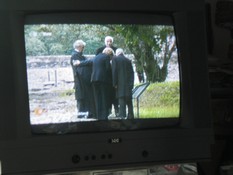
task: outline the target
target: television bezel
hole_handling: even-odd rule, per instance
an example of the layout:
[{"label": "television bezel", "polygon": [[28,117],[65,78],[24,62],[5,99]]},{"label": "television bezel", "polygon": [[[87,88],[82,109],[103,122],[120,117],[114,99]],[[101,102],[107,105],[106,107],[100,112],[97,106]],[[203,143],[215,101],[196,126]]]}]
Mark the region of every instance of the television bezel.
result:
[{"label": "television bezel", "polygon": [[[46,24],[50,25],[55,24],[76,24],[101,25],[117,24],[124,25],[154,25],[159,24],[157,25],[173,26],[173,19],[172,15],[167,13],[159,14],[135,12],[127,13],[129,12],[122,12],[119,14],[116,12],[75,12],[70,13],[64,12],[60,13],[30,14],[25,16],[25,25]],[[57,134],[78,133],[93,132],[91,133],[99,132],[122,131],[133,130],[137,130],[150,129],[162,127],[173,127],[178,125],[180,121],[180,114],[176,117],[172,116],[168,116],[165,118],[152,118],[144,119],[136,118],[132,119],[116,120],[106,120],[88,121],[59,123],[55,123],[31,124],[32,134]],[[112,22],[112,19],[117,16],[120,20]],[[181,110],[181,106],[179,104],[179,114]],[[108,16],[107,18],[104,16]],[[178,95],[181,96],[181,94]]]}]

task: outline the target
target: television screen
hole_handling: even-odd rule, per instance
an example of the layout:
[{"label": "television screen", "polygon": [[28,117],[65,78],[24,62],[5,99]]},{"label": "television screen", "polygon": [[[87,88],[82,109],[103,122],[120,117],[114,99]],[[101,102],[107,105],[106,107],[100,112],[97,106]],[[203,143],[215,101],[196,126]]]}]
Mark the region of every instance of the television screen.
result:
[{"label": "television screen", "polygon": [[[180,114],[180,82],[178,48],[176,42],[176,35],[172,17],[168,15],[148,15],[151,17],[146,25],[139,20],[135,23],[123,22],[116,24],[107,23],[101,24],[92,24],[79,21],[82,15],[76,13],[78,22],[72,23],[41,23],[37,24],[38,18],[41,20],[41,15],[37,16],[35,15],[29,16],[24,27],[26,61],[27,69],[27,78],[30,112],[30,121],[33,133],[61,133],[98,131],[136,129],[155,127],[173,126],[179,122]],[[103,50],[108,47],[112,48],[113,55],[107,57],[108,68],[93,63],[96,59],[104,57]],[[123,55],[128,65],[124,62],[116,61]],[[103,70],[99,76],[98,80],[94,78],[101,70]],[[128,18],[132,18],[132,14],[125,14]],[[78,65],[74,65],[77,60],[82,62]],[[68,13],[66,17],[70,18]],[[111,41],[110,45],[107,40]]]}]

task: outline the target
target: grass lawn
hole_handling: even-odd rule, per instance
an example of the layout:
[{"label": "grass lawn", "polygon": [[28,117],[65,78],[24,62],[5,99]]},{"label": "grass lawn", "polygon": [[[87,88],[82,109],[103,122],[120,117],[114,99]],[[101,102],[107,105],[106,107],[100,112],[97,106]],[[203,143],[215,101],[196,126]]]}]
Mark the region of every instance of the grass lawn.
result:
[{"label": "grass lawn", "polygon": [[[169,106],[168,107],[164,107],[148,108],[144,107],[139,109],[139,115],[140,113],[139,117],[140,116],[139,118],[162,118],[179,117],[179,111],[180,113],[179,106]],[[134,108],[135,116],[136,118],[137,116],[137,108]]]},{"label": "grass lawn", "polygon": [[[180,85],[178,81],[173,82],[152,83],[148,86],[148,87],[139,98],[139,118],[162,118],[179,117],[180,109]],[[133,101],[134,105],[134,109],[135,117],[137,117],[137,107],[136,100]]]}]

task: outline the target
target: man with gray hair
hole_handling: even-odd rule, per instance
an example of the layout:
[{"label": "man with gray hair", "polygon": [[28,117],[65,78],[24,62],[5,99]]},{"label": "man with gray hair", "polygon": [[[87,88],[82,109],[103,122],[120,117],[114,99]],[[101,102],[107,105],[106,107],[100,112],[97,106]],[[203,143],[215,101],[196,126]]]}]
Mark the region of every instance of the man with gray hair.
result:
[{"label": "man with gray hair", "polygon": [[116,51],[116,56],[119,56],[120,54],[124,54],[123,49],[122,48],[118,48]]},{"label": "man with gray hair", "polygon": [[[112,60],[112,73],[113,85],[116,89],[116,98],[118,99],[119,105],[119,117],[123,119],[133,119],[134,117],[133,109],[132,96],[132,91],[134,84],[134,73],[131,61],[126,57],[125,56],[122,48],[118,48],[116,51],[116,55]],[[126,106],[128,109],[128,114],[126,114]]]},{"label": "man with gray hair", "polygon": [[97,54],[102,53],[105,48],[109,48],[113,49],[114,53],[115,52],[117,48],[114,46],[113,45],[113,40],[114,42],[113,37],[109,36],[106,36],[105,39],[105,45],[101,47],[96,50],[96,55],[99,55]]},{"label": "man with gray hair", "polygon": [[[115,116],[118,116],[119,110],[118,106],[118,102],[115,96],[116,96],[115,93],[115,88],[113,87],[112,86],[110,90],[111,92],[109,96],[110,102],[111,100],[110,104],[111,103],[109,107],[109,115],[111,115],[112,111],[112,105],[114,106]],[[105,43],[105,45],[101,47],[96,50],[96,55],[98,55],[98,54],[103,52],[103,50],[107,48],[111,48],[114,52],[116,51],[117,47],[113,46],[113,42],[114,40],[112,36],[106,36],[104,41]]]},{"label": "man with gray hair", "polygon": [[114,50],[110,48],[105,48],[104,50],[93,58],[89,60],[83,61],[77,61],[78,67],[84,67],[90,65],[92,65],[91,83],[92,83],[94,94],[95,109],[95,113],[98,120],[107,120],[108,118],[109,112],[109,108],[111,101],[109,97],[110,97],[111,90],[112,84],[112,74],[111,65],[110,61],[114,55]]},{"label": "man with gray hair", "polygon": [[104,50],[93,58],[93,63],[92,68],[93,68],[91,80],[93,85],[95,101],[96,109],[96,113],[99,120],[104,120],[108,119],[109,111],[109,107],[111,102],[110,95],[111,97],[112,80],[112,76],[111,65],[110,61],[114,55],[114,50],[110,48],[105,48]]},{"label": "man with gray hair", "polygon": [[[73,70],[74,80],[75,98],[77,102],[77,110],[79,114],[84,112],[89,114],[89,117],[94,117],[95,108],[94,104],[92,100],[94,98],[93,95],[93,91],[91,85],[91,77],[92,69],[91,65],[86,66],[84,67],[80,67],[78,66],[78,62],[87,60],[87,58],[83,55],[83,51],[85,47],[86,43],[82,40],[76,40],[73,45],[74,50],[73,50],[70,62],[71,65]],[[82,115],[78,115],[79,118]]]}]

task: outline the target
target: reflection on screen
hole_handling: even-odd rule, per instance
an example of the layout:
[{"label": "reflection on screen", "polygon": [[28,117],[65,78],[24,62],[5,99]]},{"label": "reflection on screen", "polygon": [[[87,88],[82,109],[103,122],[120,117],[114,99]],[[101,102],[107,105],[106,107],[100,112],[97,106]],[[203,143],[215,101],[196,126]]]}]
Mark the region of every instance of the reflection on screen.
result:
[{"label": "reflection on screen", "polygon": [[[38,25],[25,25],[25,39],[28,87],[30,114],[31,125],[80,122],[104,120],[147,119],[178,118],[180,114],[180,91],[179,66],[175,34],[173,26],[157,25],[113,25],[109,24],[102,25],[80,24],[42,24]],[[115,61],[116,57],[112,57],[108,60],[111,72],[104,72],[105,76],[112,79],[107,81],[98,79],[95,82],[93,77],[94,71],[104,71],[105,68],[99,69],[97,60],[105,59],[105,55],[97,54],[97,49],[105,46],[105,36],[113,36],[112,46],[123,49],[124,56],[129,60],[127,64],[120,61]],[[76,40],[82,40],[86,44],[84,48],[80,63],[73,70],[71,59],[72,55],[76,50],[73,46]],[[133,86],[130,85],[129,79],[130,73],[129,62],[133,71]],[[113,85],[113,76],[117,76],[116,83],[118,83]],[[83,87],[84,83],[92,88]],[[129,85],[130,87],[130,93],[120,91],[129,91]],[[129,105],[132,101],[132,111]],[[129,115],[131,110],[133,114]],[[89,73],[85,72],[89,69]]]}]

